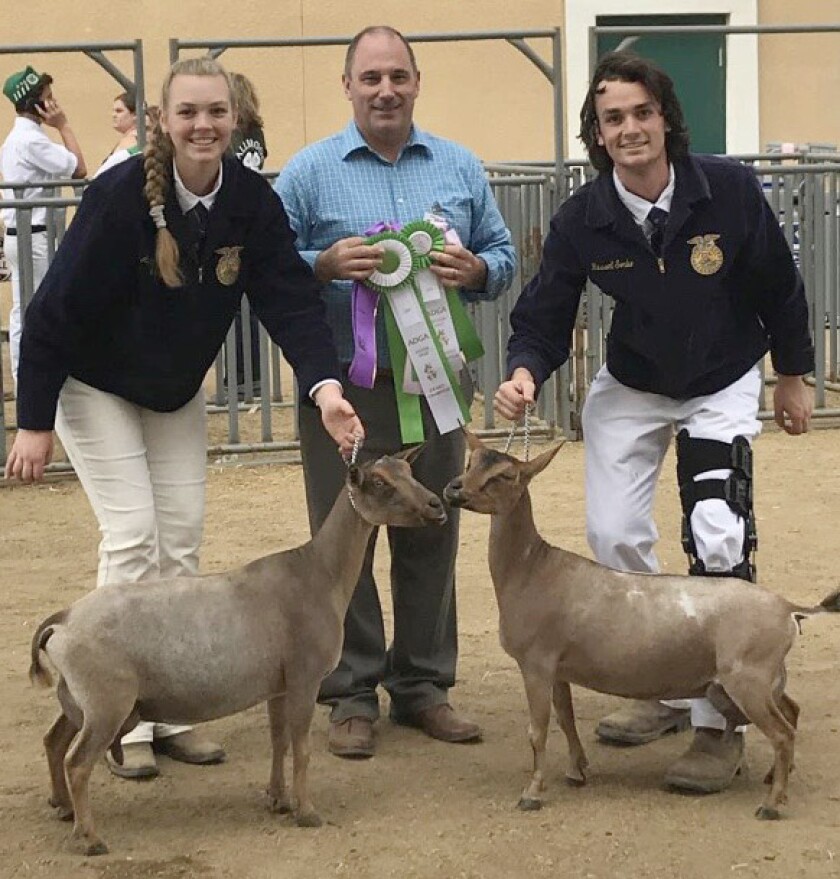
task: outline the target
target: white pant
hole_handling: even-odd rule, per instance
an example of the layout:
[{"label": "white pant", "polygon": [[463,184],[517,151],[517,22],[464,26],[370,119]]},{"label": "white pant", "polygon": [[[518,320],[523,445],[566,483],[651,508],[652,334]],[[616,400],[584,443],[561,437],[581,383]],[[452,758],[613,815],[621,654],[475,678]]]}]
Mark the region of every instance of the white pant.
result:
[{"label": "white pant", "polygon": [[[20,268],[18,248],[19,237],[6,234],[4,238],[4,249],[11,273],[12,299],[9,321],[9,335],[10,357],[13,378],[16,386],[17,378],[22,327],[21,290]],[[32,234],[33,293],[37,290],[48,269],[47,232],[40,232]]]},{"label": "white pant", "polygon": [[[761,377],[757,366],[726,388],[714,394],[684,400],[638,391],[622,385],[603,366],[592,383],[582,414],[585,445],[585,484],[587,504],[587,538],[598,562],[620,570],[658,573],[660,567],[653,548],[659,536],[652,514],[654,494],[662,463],[673,436],[685,427],[691,437],[729,442],[739,434],[751,441],[762,429],[757,416]],[[744,522],[721,498],[697,502],[690,521],[699,557],[710,572],[728,572],[743,559]],[[692,725],[725,729],[725,719],[705,699],[691,700]],[[726,477],[731,469],[699,473],[695,480]],[[675,707],[687,707],[688,701],[667,703]]]},{"label": "white pant", "polygon": [[[206,427],[204,398],[201,392],[182,408],[170,413],[156,413],[68,377],[61,392],[55,428],[94,510],[101,534],[97,585],[197,574],[204,515],[206,468]],[[147,741],[190,729],[161,724],[141,723],[122,740],[124,744]]]}]

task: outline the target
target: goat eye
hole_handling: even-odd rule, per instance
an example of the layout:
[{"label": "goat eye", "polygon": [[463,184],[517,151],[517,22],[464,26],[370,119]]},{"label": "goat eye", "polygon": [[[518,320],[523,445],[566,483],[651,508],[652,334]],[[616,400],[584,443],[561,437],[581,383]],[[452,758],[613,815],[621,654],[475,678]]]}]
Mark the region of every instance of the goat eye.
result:
[{"label": "goat eye", "polygon": [[378,489],[385,487],[385,481],[378,477],[374,477],[373,482],[374,487]]}]

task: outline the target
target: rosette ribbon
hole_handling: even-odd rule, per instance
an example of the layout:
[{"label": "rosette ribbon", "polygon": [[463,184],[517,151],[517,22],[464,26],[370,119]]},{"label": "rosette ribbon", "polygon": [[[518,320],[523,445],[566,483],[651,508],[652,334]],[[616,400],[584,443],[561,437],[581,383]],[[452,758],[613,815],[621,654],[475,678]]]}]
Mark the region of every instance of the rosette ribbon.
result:
[{"label": "rosette ribbon", "polygon": [[[401,233],[413,246],[417,254],[417,272],[415,284],[421,295],[424,307],[440,340],[442,348],[454,373],[460,372],[465,360],[469,362],[479,358],[484,354],[483,346],[466,312],[457,290],[453,288],[445,288],[430,268],[433,263],[430,253],[443,251],[447,243],[461,243],[456,231],[448,228],[445,221],[434,214],[427,214],[423,220],[414,221],[402,227]],[[420,386],[413,372],[407,370],[404,379],[404,386],[409,392],[420,393]]]},{"label": "rosette ribbon", "polygon": [[[418,393],[425,396],[439,431],[443,434],[456,429],[470,420],[468,407],[461,391],[457,375],[463,363],[456,329],[450,315],[446,297],[433,274],[428,271],[431,261],[428,255],[432,249],[444,249],[443,233],[431,224],[419,220],[397,231],[394,224],[378,224],[368,237],[366,243],[379,245],[385,250],[381,265],[365,282],[354,285],[352,308],[355,352],[349,375],[353,383],[372,388],[376,372],[375,320],[379,301],[383,303],[385,324],[392,365],[402,439],[405,444],[422,442],[424,434]],[[418,283],[421,272],[435,280],[435,290],[429,283],[429,303],[443,306],[444,314],[430,315]],[[472,335],[478,340],[461,305],[461,311]],[[406,389],[405,376],[410,376],[411,390]],[[474,345],[469,345],[472,355],[476,356]]]},{"label": "rosette ribbon", "polygon": [[[376,374],[377,357],[375,325],[378,308],[379,293],[357,281],[353,286],[351,298],[351,312],[354,343],[354,354],[348,373],[350,380],[356,385],[370,389],[374,386]],[[395,231],[400,228],[397,224],[381,222],[376,224],[365,231],[365,237],[377,235],[385,231]]]}]

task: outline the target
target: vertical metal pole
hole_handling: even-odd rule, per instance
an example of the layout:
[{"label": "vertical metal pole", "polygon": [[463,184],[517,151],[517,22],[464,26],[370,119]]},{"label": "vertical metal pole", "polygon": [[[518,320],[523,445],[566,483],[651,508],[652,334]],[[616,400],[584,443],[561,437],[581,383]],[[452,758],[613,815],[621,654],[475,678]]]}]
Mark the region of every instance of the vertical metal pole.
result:
[{"label": "vertical metal pole", "polygon": [[273,438],[271,418],[270,370],[269,357],[270,340],[262,323],[258,324],[260,361],[261,393],[261,418],[262,438],[263,442],[270,442]]},{"label": "vertical metal pole", "polygon": [[179,40],[176,38],[170,38],[169,43],[169,54],[170,64],[174,64],[179,58]]},{"label": "vertical metal pole", "polygon": [[226,340],[227,345],[226,358],[227,380],[226,384],[227,392],[228,420],[228,443],[237,445],[240,441],[238,400],[236,376],[236,349],[235,324],[231,323]]},{"label": "vertical metal pole", "polygon": [[567,197],[564,169],[565,161],[563,83],[562,33],[560,28],[555,28],[552,42],[553,94],[555,157],[554,167],[555,181],[555,198],[554,209]]},{"label": "vertical metal pole", "polygon": [[146,144],[146,103],[144,78],[143,47],[142,40],[135,40],[133,54],[135,99],[137,112],[136,121],[138,145],[142,151]]},{"label": "vertical metal pole", "polygon": [[814,181],[813,239],[814,265],[814,329],[815,351],[815,407],[821,409],[826,407],[825,387],[826,373],[825,352],[826,334],[825,330],[826,318],[826,196],[824,185],[824,174],[813,174],[809,175]]},{"label": "vertical metal pole", "polygon": [[32,208],[25,207],[16,209],[16,227],[18,242],[18,253],[21,323],[25,323],[25,311],[34,293],[34,268],[32,232]]},{"label": "vertical metal pole", "polygon": [[836,382],[838,378],[838,294],[840,294],[840,266],[838,262],[838,172],[829,172],[829,197],[828,210],[829,214],[828,231],[828,261],[827,276],[829,303],[829,342],[830,346],[829,375],[831,381]]},{"label": "vertical metal pole", "polygon": [[[567,182],[565,177],[564,110],[562,91],[563,87],[563,77],[561,32],[558,27],[553,34],[553,73],[555,141],[555,159],[554,168],[555,182],[552,214],[567,195]],[[557,379],[556,390],[561,427],[566,436],[571,439],[575,438],[571,428],[571,414],[568,396],[569,378],[569,366],[568,361],[560,370]]]}]

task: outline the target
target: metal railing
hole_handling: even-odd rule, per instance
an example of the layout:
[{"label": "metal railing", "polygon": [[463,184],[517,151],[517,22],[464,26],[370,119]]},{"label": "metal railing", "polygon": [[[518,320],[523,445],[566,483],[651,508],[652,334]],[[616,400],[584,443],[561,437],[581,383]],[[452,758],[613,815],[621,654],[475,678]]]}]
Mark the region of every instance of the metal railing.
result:
[{"label": "metal railing", "polygon": [[[131,41],[108,43],[102,42],[90,43],[0,45],[0,55],[22,55],[28,57],[34,54],[70,54],[81,53],[94,62],[113,78],[125,91],[134,93],[138,109],[145,107],[145,88],[143,42],[139,39]],[[120,69],[116,63],[107,56],[108,52],[130,52],[132,57],[132,75],[127,74]],[[145,143],[146,129],[144,112],[137,112],[137,130],[138,142],[142,147]]]},{"label": "metal railing", "polygon": [[[769,153],[738,157],[754,166],[805,280],[816,350],[815,393],[816,417],[838,417],[840,411],[830,405],[830,393],[840,388],[840,162],[815,161],[814,156]],[[491,435],[499,430],[492,407],[493,392],[504,377],[510,311],[528,279],[535,274],[558,190],[551,163],[487,164],[489,183],[513,238],[520,262],[511,289],[497,300],[469,306],[487,354],[473,368],[474,381],[483,399],[479,429]],[[208,399],[208,412],[227,417],[226,438],[213,442],[209,450],[214,455],[243,452],[287,450],[297,448],[296,418],[279,436],[274,417],[278,409],[296,407],[297,393],[279,350],[260,326],[260,368],[251,362],[247,298],[243,303],[243,362],[238,364],[233,327],[228,334],[226,346],[217,359]],[[612,313],[612,300],[590,283],[583,294],[569,362],[551,378],[542,392],[539,413],[546,432],[558,429],[571,438],[577,437],[580,415],[590,381],[603,363]],[[79,203],[78,197],[4,202],[16,209],[25,304],[31,296],[31,210],[39,205],[49,207],[52,217],[48,223],[51,255],[61,239],[64,210]],[[565,189],[572,193],[593,176],[587,164],[568,162],[564,164]],[[259,419],[258,438],[243,443],[243,419],[248,419],[249,433],[254,435],[254,415]],[[81,181],[56,181],[53,186],[81,186]],[[236,377],[238,367],[244,367],[244,384],[240,389]],[[762,397],[762,418],[772,417]],[[0,444],[0,457],[5,458],[5,446]],[[26,262],[30,262],[27,287]]]}]

